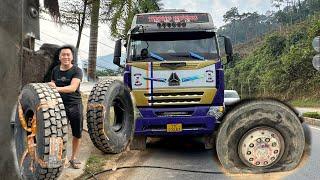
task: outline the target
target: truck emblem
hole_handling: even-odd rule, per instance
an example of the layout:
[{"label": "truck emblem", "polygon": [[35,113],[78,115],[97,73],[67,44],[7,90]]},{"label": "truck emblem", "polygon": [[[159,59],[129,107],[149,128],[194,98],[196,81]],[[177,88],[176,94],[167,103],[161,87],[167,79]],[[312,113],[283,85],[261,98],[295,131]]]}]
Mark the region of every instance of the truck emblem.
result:
[{"label": "truck emblem", "polygon": [[177,74],[176,73],[172,73],[169,78],[168,80],[169,82],[169,86],[179,86],[180,84],[180,80]]},{"label": "truck emblem", "polygon": [[135,74],[134,75],[135,86],[141,86],[142,85],[141,80],[141,74],[139,73]]}]

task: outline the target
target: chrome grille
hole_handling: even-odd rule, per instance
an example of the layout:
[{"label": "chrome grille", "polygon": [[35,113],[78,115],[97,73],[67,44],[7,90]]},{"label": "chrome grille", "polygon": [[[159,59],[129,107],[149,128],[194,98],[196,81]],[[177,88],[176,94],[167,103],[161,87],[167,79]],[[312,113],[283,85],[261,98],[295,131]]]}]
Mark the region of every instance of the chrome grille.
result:
[{"label": "chrome grille", "polygon": [[161,93],[155,93],[151,94],[149,93],[145,94],[145,96],[148,100],[148,103],[150,103],[154,105],[184,105],[195,104],[199,104],[204,93],[203,91],[199,91],[197,92],[181,92]]}]

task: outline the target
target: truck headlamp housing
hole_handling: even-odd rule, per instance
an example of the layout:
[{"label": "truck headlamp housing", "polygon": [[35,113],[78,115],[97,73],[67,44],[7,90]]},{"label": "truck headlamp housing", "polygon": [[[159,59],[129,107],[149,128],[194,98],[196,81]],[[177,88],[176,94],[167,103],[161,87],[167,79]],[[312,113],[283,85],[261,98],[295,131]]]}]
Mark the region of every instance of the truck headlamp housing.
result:
[{"label": "truck headlamp housing", "polygon": [[224,113],[224,106],[211,106],[209,109],[209,111],[207,113],[208,116],[212,116],[215,117],[216,120],[219,120],[222,116]]},{"label": "truck headlamp housing", "polygon": [[142,118],[143,117],[141,113],[137,107],[135,105],[134,108],[134,117],[135,119],[140,118]]}]

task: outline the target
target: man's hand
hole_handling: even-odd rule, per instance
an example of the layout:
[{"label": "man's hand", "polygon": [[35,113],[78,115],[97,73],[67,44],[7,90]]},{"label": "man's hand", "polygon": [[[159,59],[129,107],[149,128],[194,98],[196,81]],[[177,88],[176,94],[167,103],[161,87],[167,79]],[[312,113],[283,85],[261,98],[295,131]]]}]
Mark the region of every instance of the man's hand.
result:
[{"label": "man's hand", "polygon": [[56,88],[56,84],[53,82],[48,82],[48,85],[52,88]]}]

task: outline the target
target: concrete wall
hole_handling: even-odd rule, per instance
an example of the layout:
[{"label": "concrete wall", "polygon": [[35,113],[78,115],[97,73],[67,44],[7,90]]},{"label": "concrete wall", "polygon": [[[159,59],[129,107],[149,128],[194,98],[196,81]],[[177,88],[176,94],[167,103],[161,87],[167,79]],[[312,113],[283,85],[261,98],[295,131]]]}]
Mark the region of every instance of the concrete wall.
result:
[{"label": "concrete wall", "polygon": [[1,87],[0,90],[0,146],[1,144],[0,153],[0,174],[3,178],[10,179],[18,179],[18,175],[16,167],[12,145],[12,133],[10,127],[10,121],[13,109],[18,97],[19,92],[21,88],[21,71],[22,49],[22,36],[23,38],[22,29],[22,0],[2,0],[0,7],[0,78]]}]

